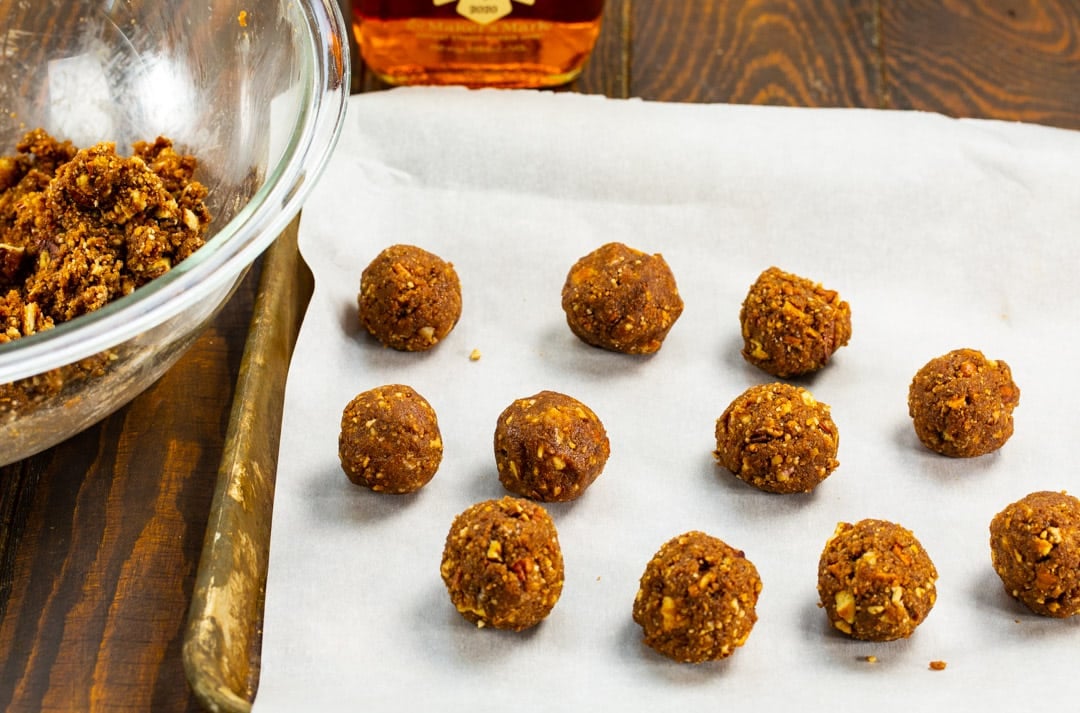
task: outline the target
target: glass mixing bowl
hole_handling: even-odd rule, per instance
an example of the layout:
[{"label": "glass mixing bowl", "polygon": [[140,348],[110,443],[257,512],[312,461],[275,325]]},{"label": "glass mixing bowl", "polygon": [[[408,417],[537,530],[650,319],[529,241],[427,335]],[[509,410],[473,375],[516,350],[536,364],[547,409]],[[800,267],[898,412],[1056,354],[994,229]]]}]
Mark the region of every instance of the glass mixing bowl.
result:
[{"label": "glass mixing bowl", "polygon": [[42,451],[98,421],[143,391],[179,358],[226,301],[252,262],[294,217],[329,156],[339,134],[349,89],[348,33],[336,0],[14,0],[0,3],[0,155],[11,155],[24,132],[39,127],[82,148],[101,141],[115,141],[118,154],[129,155],[133,142],[165,136],[200,162],[194,177],[209,188],[207,203],[213,216],[206,245],[164,275],[99,311],[0,346],[0,466]]}]

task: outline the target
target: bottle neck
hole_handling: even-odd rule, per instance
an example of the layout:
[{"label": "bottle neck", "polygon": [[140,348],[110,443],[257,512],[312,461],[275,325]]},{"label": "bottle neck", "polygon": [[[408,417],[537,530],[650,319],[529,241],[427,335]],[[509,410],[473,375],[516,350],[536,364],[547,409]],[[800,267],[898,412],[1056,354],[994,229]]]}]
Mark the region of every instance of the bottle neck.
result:
[{"label": "bottle neck", "polygon": [[[435,18],[454,19],[473,16],[480,18],[488,11],[519,20],[542,20],[563,23],[591,22],[600,18],[605,0],[531,0],[464,0],[353,0],[354,11],[362,16],[386,20],[414,18]],[[508,15],[502,5],[510,5]]]}]

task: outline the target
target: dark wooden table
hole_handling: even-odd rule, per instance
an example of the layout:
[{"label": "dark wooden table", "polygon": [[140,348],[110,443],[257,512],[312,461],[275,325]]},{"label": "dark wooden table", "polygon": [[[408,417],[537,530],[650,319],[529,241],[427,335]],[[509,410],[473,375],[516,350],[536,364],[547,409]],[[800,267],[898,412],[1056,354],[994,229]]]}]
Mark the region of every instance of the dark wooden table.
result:
[{"label": "dark wooden table", "polygon": [[[186,681],[180,657],[184,625],[228,423],[231,403],[258,283],[256,269],[191,351],[150,390],[94,428],[38,456],[0,470],[0,709],[8,711],[199,711]],[[608,0],[602,35],[592,59],[572,90],[654,100],[930,110],[952,115],[1028,121],[1080,130],[1080,0]],[[370,92],[381,87],[356,64],[353,90]]]}]

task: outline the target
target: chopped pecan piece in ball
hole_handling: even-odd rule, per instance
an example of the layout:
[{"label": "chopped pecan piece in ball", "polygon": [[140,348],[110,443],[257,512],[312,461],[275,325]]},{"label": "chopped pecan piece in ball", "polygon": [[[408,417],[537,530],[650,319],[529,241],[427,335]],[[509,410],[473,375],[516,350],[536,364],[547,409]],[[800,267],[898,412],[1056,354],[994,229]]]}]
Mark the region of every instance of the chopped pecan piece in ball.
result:
[{"label": "chopped pecan piece in ball", "polygon": [[432,348],[450,333],[460,318],[462,310],[461,283],[452,264],[421,248],[409,245],[394,245],[383,250],[362,272],[358,303],[359,320],[366,330],[386,346],[403,351],[424,351]]},{"label": "chopped pecan piece in ball", "polygon": [[994,517],[990,526],[990,540],[992,563],[1007,592],[1037,614],[1061,618],[1080,614],[1080,499],[1062,492],[1041,491],[1032,493],[1008,506]]},{"label": "chopped pecan piece in ball", "polygon": [[714,455],[719,463],[745,482],[767,492],[787,494],[811,491],[838,467],[837,455],[839,435],[828,405],[818,401],[806,389],[779,382],[751,387],[733,401],[715,423],[716,448]]},{"label": "chopped pecan piece in ball", "polygon": [[522,499],[506,497],[478,503],[466,509],[454,519],[445,543],[440,572],[454,606],[465,619],[477,625],[519,631],[535,626],[548,616],[560,597],[564,580],[564,568],[561,549],[554,523],[541,505]]},{"label": "chopped pecan piece in ball", "polygon": [[824,368],[836,350],[848,343],[852,332],[850,307],[837,293],[805,278],[771,267],[762,273],[751,287],[742,305],[740,319],[744,344],[742,354],[747,361],[776,377],[785,378],[807,374]]},{"label": "chopped pecan piece in ball", "polygon": [[633,620],[642,627],[645,645],[678,662],[699,663],[726,658],[746,642],[757,619],[756,604],[762,588],[762,582],[754,565],[744,554],[719,539],[698,531],[691,531],[673,538],[663,545],[646,566],[633,606]]},{"label": "chopped pecan piece in ball", "polygon": [[953,457],[975,457],[997,450],[1012,436],[1014,428],[1012,412],[1019,402],[1020,390],[1013,381],[1010,368],[1004,361],[987,359],[981,352],[971,349],[957,349],[930,361],[917,372],[909,388],[908,406],[917,436],[926,447],[938,453]]},{"label": "chopped pecan piece in ball", "polygon": [[865,519],[853,524],[840,522],[821,554],[818,570],[818,589],[821,605],[836,629],[856,639],[872,641],[886,641],[909,637],[926,618],[936,601],[936,581],[938,573],[928,554],[910,530],[892,522],[874,519]]},{"label": "chopped pecan piece in ball", "polygon": [[613,351],[631,354],[649,354],[657,352],[684,309],[673,274],[662,255],[650,255],[620,243],[608,243],[578,260],[569,271],[562,292],[562,305],[570,330],[587,344]]},{"label": "chopped pecan piece in ball", "polygon": [[411,387],[399,384],[392,384],[362,392],[352,399],[343,411],[339,439],[339,457],[343,470],[352,482],[379,492],[398,494],[414,492],[429,482],[437,471],[442,459],[443,445],[435,411],[427,401]]},{"label": "chopped pecan piece in ball", "polygon": [[516,400],[499,415],[494,436],[494,450],[500,481],[512,493],[538,501],[567,501],[577,498],[593,483],[603,470],[610,452],[609,440],[601,421],[588,406],[567,395],[551,391],[543,391],[533,396]]}]

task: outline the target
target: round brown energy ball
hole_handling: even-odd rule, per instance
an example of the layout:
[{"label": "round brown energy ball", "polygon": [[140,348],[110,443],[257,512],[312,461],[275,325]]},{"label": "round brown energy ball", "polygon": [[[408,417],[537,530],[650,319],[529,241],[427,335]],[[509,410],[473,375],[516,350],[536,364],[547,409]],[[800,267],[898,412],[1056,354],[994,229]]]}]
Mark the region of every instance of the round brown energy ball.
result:
[{"label": "round brown energy ball", "polygon": [[352,482],[379,492],[398,494],[414,492],[430,481],[440,465],[443,449],[436,413],[426,400],[408,385],[392,384],[362,392],[349,402],[343,411],[339,439],[339,457],[343,471]]},{"label": "round brown energy ball", "polygon": [[620,243],[608,243],[578,260],[570,269],[562,291],[562,305],[571,331],[587,344],[626,354],[650,354],[659,350],[667,334],[682,313],[683,305],[673,274],[661,254],[649,255]]},{"label": "round brown energy ball", "polygon": [[994,517],[990,525],[990,543],[993,567],[1001,579],[1005,590],[1035,613],[1046,616],[1062,618],[1080,613],[1080,499],[1062,492],[1035,492],[1008,506]]},{"label": "round brown energy ball", "polygon": [[971,349],[958,349],[930,361],[917,372],[909,388],[908,406],[918,438],[930,450],[950,457],[975,457],[997,450],[1014,434],[1012,412],[1019,402],[1020,391],[1012,379],[1010,368],[1004,361],[987,359],[981,352]]},{"label": "round brown energy ball", "polygon": [[461,288],[458,276],[452,264],[427,251],[411,245],[394,245],[383,250],[363,271],[358,299],[359,317],[364,328],[386,346],[403,351],[423,351],[431,348],[450,333],[460,317],[462,308]]},{"label": "round brown energy ball", "polygon": [[855,524],[839,523],[820,556],[818,571],[818,589],[821,604],[835,628],[857,640],[886,641],[909,637],[930,612],[936,600],[937,569],[912,532],[897,524],[883,520],[865,519]]},{"label": "round brown energy ball", "polygon": [[522,499],[506,497],[499,500],[484,501],[469,507],[454,519],[445,543],[440,571],[452,602],[465,619],[478,625],[520,631],[536,625],[548,615],[559,599],[564,582],[564,565],[555,525],[542,506]]},{"label": "round brown energy ball", "polygon": [[610,452],[609,441],[603,425],[594,412],[581,402],[567,395],[551,391],[543,391],[533,396],[516,400],[502,412],[498,419],[494,436],[494,452],[500,480],[508,491],[538,501],[567,501],[577,498],[602,472]]},{"label": "round brown energy ball", "polygon": [[747,361],[774,376],[784,378],[811,373],[823,368],[836,350],[848,343],[852,333],[850,307],[835,291],[826,289],[811,280],[770,267],[762,273],[751,287],[741,307],[740,318],[744,346],[742,353]]},{"label": "round brown energy ball", "polygon": [[783,383],[773,383],[750,387],[730,404],[717,421],[715,429],[717,461],[740,479],[766,492],[786,494],[811,491],[837,468],[838,430],[831,417],[829,406],[816,400],[806,389]]},{"label": "round brown energy ball", "polygon": [[732,548],[721,540],[698,531],[690,531],[666,542],[649,562],[640,580],[640,586],[633,605],[633,620],[643,628],[644,643],[658,652],[678,662],[699,663],[728,657],[747,640],[757,619],[755,608],[762,586],[757,570],[741,551]]}]

